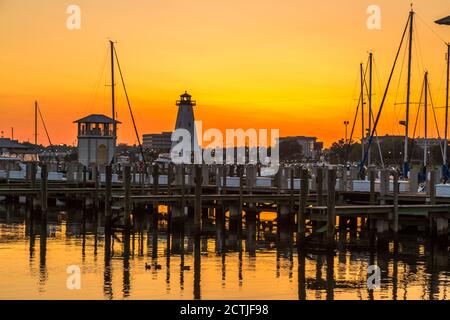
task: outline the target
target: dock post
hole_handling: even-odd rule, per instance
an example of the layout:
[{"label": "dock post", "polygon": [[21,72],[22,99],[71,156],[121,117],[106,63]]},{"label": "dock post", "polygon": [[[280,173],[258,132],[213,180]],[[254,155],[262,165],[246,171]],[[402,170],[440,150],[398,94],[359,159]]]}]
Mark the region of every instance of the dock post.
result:
[{"label": "dock post", "polygon": [[126,231],[127,233],[129,230],[130,225],[131,207],[131,167],[127,165],[124,168],[123,183],[124,181],[124,195],[125,197],[124,206],[125,216],[124,214]]},{"label": "dock post", "polygon": [[47,165],[42,163],[41,168],[41,202],[42,220],[46,225],[47,219],[48,199],[48,172]]},{"label": "dock post", "polygon": [[319,166],[316,170],[316,175],[317,173],[316,180],[316,194],[317,200],[316,198],[317,204],[317,206],[323,206],[323,169],[320,167]]},{"label": "dock post", "polygon": [[[36,187],[36,162],[32,162],[27,164],[27,173],[29,176],[28,182],[31,189],[35,189]],[[34,207],[34,197],[32,196],[28,196],[27,199],[27,201],[30,207],[30,210],[33,211]]]},{"label": "dock post", "polygon": [[183,218],[184,216],[185,200],[185,196],[186,178],[185,180],[186,173],[186,169],[184,164],[181,164],[180,173],[181,171],[181,182],[180,180],[181,186],[181,203]]},{"label": "dock post", "polygon": [[141,188],[141,193],[144,194],[145,192],[145,179],[146,177],[145,172],[146,174],[145,166],[143,166],[139,168],[139,181]]},{"label": "dock post", "polygon": [[414,166],[411,169],[410,173],[409,184],[410,188],[410,192],[412,192],[416,193],[418,190],[419,181],[418,180],[418,168]]},{"label": "dock post", "polygon": [[31,165],[31,173],[30,171],[31,179],[31,188],[36,188],[36,180],[37,168],[37,164],[36,162],[32,162]]},{"label": "dock post", "polygon": [[92,168],[92,178],[94,182],[95,190],[94,195],[94,199],[93,204],[94,202],[94,208],[98,208],[99,204],[98,206],[99,185],[100,185],[99,178],[99,169],[98,165],[94,165]]},{"label": "dock post", "polygon": [[168,194],[172,194],[172,183],[174,180],[174,168],[172,163],[169,163],[168,167],[167,178],[167,186]]},{"label": "dock post", "polygon": [[[226,236],[226,232],[225,205],[224,200],[217,201],[216,216],[215,215],[216,223],[216,247],[218,253],[222,253],[226,250],[225,242]],[[218,190],[221,194],[226,194],[225,186],[226,186],[227,167],[224,163],[223,165],[218,167],[217,178],[217,182],[219,187]],[[223,178],[223,184],[221,181]]]},{"label": "dock post", "polygon": [[394,171],[393,190],[393,202],[394,206],[393,213],[393,230],[395,235],[397,235],[398,234],[399,222],[398,201],[399,195],[399,190],[398,173]]},{"label": "dock post", "polygon": [[255,187],[257,174],[257,169],[255,165],[250,164],[250,165],[247,166],[246,175],[247,181],[246,179],[246,184],[249,191],[250,191]]},{"label": "dock post", "polygon": [[159,190],[159,165],[154,163],[152,172],[153,182],[153,194],[156,195],[158,194]]},{"label": "dock post", "polygon": [[380,204],[383,205],[385,204],[385,197],[388,193],[389,189],[390,178],[389,177],[389,171],[385,169],[382,169],[380,173]]},{"label": "dock post", "polygon": [[290,201],[289,205],[290,217],[290,222],[294,221],[293,220],[294,206],[294,199],[295,185],[294,187],[295,179],[295,169],[296,168],[292,167],[289,172],[290,174]]},{"label": "dock post", "polygon": [[82,174],[83,174],[83,185],[84,189],[86,187],[87,177],[87,170],[86,166],[83,166]]},{"label": "dock post", "polygon": [[308,173],[308,169],[301,169],[301,180],[300,193],[299,206],[297,222],[298,232],[298,244],[303,246],[305,241],[306,225],[306,207],[308,195],[309,188],[308,181],[309,183]]},{"label": "dock post", "polygon": [[31,167],[30,163],[26,163],[25,179],[25,183],[28,185],[30,184],[31,176]]},{"label": "dock post", "polygon": [[278,169],[278,170],[274,176],[274,188],[275,186],[277,190],[277,194],[280,194],[281,190],[281,179],[283,167],[280,165]]},{"label": "dock post", "polygon": [[238,243],[238,221],[239,221],[238,217],[240,213],[239,212],[239,205],[235,202],[234,202],[229,205],[229,235],[228,237],[229,241],[229,245],[234,248],[236,248]]},{"label": "dock post", "polygon": [[111,165],[107,165],[105,169],[105,189],[106,187],[105,194],[105,231],[109,233],[111,226],[111,210],[112,188],[112,169]]},{"label": "dock post", "polygon": [[[256,252],[256,237],[257,229],[256,225],[257,223],[256,214],[256,210],[254,202],[251,198],[247,203],[246,220],[246,225],[247,237],[246,248],[250,255],[254,256]],[[253,188],[255,184],[257,171],[256,170],[256,166],[250,163],[246,168],[246,179],[247,193],[251,195],[253,192]]]},{"label": "dock post", "polygon": [[[157,243],[157,235],[159,219],[159,203],[155,200],[152,205],[153,225],[153,241]],[[158,195],[159,191],[159,164],[155,163],[152,168],[153,190],[152,194],[154,195]]]},{"label": "dock post", "polygon": [[256,252],[256,208],[255,208],[252,203],[247,209],[246,214],[246,220],[245,218],[247,235],[246,248],[247,252],[249,252],[249,255],[254,256]]},{"label": "dock post", "polygon": [[201,164],[202,176],[202,184],[206,186],[209,185],[209,175],[210,169],[208,165],[203,164],[202,166]]},{"label": "dock post", "polygon": [[137,182],[136,177],[137,172],[138,174],[137,165],[135,164],[133,164],[132,169],[132,185],[135,185]]},{"label": "dock post", "polygon": [[328,180],[327,193],[328,191],[327,200],[327,238],[328,246],[334,246],[335,227],[336,221],[335,202],[335,198],[336,192],[335,193],[336,175],[336,169],[332,169],[328,171]]},{"label": "dock post", "polygon": [[442,244],[444,244],[444,247],[447,248],[448,238],[448,218],[444,213],[444,215],[436,217],[434,219],[436,227],[436,235]]},{"label": "dock post", "polygon": [[222,184],[222,193],[225,194],[227,193],[227,178],[228,174],[230,171],[230,166],[226,164],[224,164],[222,168],[223,169],[222,172],[223,179]]},{"label": "dock post", "polygon": [[238,165],[239,171],[239,194],[238,215],[238,219],[237,224],[238,222],[238,227],[237,232],[238,230],[238,236],[239,244],[241,243],[242,229],[242,225],[243,199],[243,187],[244,179],[243,177],[244,173],[244,169],[243,165]]},{"label": "dock post", "polygon": [[344,191],[344,192],[348,190],[348,176],[347,167],[345,166],[343,166],[342,171],[342,179],[343,189],[340,191]]},{"label": "dock post", "polygon": [[200,165],[195,165],[195,202],[194,219],[194,223],[195,233],[199,233],[201,229],[201,225],[202,205],[201,197],[202,189],[202,181],[203,183],[202,174],[202,166]]},{"label": "dock post", "polygon": [[370,204],[373,205],[375,204],[375,173],[376,173],[374,169],[372,169],[369,171],[370,187]]},{"label": "dock post", "polygon": [[429,173],[429,176],[427,188],[428,192],[429,200],[432,205],[436,204],[436,196],[435,192],[436,178],[436,172],[433,168]]}]

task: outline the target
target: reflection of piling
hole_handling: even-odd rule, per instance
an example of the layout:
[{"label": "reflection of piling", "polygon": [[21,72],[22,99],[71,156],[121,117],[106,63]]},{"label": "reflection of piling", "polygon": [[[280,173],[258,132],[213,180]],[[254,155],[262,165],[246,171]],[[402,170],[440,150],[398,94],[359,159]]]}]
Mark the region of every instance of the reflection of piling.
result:
[{"label": "reflection of piling", "polygon": [[46,282],[47,278],[46,259],[47,234],[47,232],[46,215],[44,214],[41,216],[43,217],[42,222],[40,226],[40,253],[39,262],[40,286],[44,286]]},{"label": "reflection of piling", "polygon": [[306,269],[305,265],[306,259],[305,250],[299,248],[298,253],[298,296],[299,300],[306,300],[306,277],[305,272],[306,274]]},{"label": "reflection of piling", "polygon": [[327,190],[328,194],[327,199],[327,241],[330,246],[334,245],[335,227],[336,220],[335,201],[336,194],[335,190],[336,178],[336,170],[328,170],[328,183]]},{"label": "reflection of piling", "polygon": [[[226,226],[226,221],[224,201],[223,200],[219,200],[216,207],[215,211],[216,233],[216,247],[217,253],[225,253]],[[219,187],[219,191],[222,195],[226,193],[226,186],[227,166],[223,165],[218,169],[217,176],[218,183]]]},{"label": "reflection of piling", "polygon": [[300,193],[299,206],[297,223],[298,225],[298,242],[302,247],[305,243],[306,227],[306,208],[309,189],[308,176],[308,169],[301,169],[301,184]]},{"label": "reflection of piling", "polygon": [[172,231],[172,252],[177,253],[181,251],[183,246],[184,238],[184,227],[185,205],[185,197],[184,199],[185,191],[185,165],[180,165],[175,168],[175,183],[180,186],[180,198],[179,202],[174,203],[172,207],[171,213]]},{"label": "reflection of piling", "polygon": [[84,189],[86,187],[87,179],[87,170],[86,166],[83,166],[82,173],[82,185]]},{"label": "reflection of piling", "polygon": [[235,247],[238,245],[238,231],[239,227],[238,223],[239,219],[238,220],[239,210],[239,205],[235,202],[234,202],[229,205],[229,232],[228,237],[230,246]]},{"label": "reflection of piling", "polygon": [[216,207],[215,212],[216,234],[216,249],[217,253],[221,253],[224,251],[225,245],[225,215],[224,210],[222,205],[220,205]]},{"label": "reflection of piling", "polygon": [[238,207],[237,226],[237,230],[238,242],[239,246],[241,244],[242,234],[242,222],[243,202],[243,189],[244,177],[243,179],[244,171],[244,167],[241,165],[238,166],[239,186],[239,200]]},{"label": "reflection of piling", "polygon": [[104,255],[104,280],[103,285],[104,291],[104,295],[110,299],[112,299],[113,295],[112,286],[112,280],[111,259],[111,235],[107,233],[105,234]]},{"label": "reflection of piling", "polygon": [[[249,254],[253,256],[256,252],[256,232],[257,234],[256,225],[256,209],[253,200],[251,200],[247,203],[246,220],[246,228],[247,234],[246,249]],[[247,190],[248,194],[253,195],[253,187],[255,183],[256,179],[256,168],[253,164],[246,167],[246,182]]]},{"label": "reflection of piling", "polygon": [[253,207],[249,207],[246,213],[246,226],[247,236],[246,249],[249,253],[251,255],[255,255],[256,249],[256,211],[254,207],[252,206]]},{"label": "reflection of piling", "polygon": [[326,274],[326,292],[327,300],[334,300],[334,255],[331,251],[327,254],[326,261],[327,265]]},{"label": "reflection of piling", "polygon": [[[28,182],[31,189],[35,189],[36,187],[36,171],[37,166],[36,162],[27,163],[26,169],[27,171],[27,182]],[[29,214],[30,212],[30,218],[32,215],[35,203],[33,196],[27,196],[26,203],[27,201],[27,205],[30,209]]]},{"label": "reflection of piling", "polygon": [[290,220],[289,222],[290,224],[293,222],[294,204],[294,191],[295,185],[294,187],[295,177],[295,172],[296,172],[295,168],[291,168],[289,174],[290,172],[290,188],[289,207]]},{"label": "reflection of piling", "polygon": [[323,170],[321,167],[317,167],[319,168],[316,168],[316,193],[317,199],[316,199],[318,207],[323,205]]},{"label": "reflection of piling", "polygon": [[99,201],[98,197],[100,184],[99,177],[100,176],[99,171],[99,167],[96,165],[95,164],[92,168],[92,178],[94,182],[95,191],[94,194],[94,201],[93,203],[95,208],[97,209],[99,206],[98,201]]},{"label": "reflection of piling", "polygon": [[394,234],[398,234],[399,223],[398,225],[399,219],[398,201],[399,197],[399,188],[398,173],[394,171],[393,190],[393,201],[394,205],[393,216],[393,228]]},{"label": "reflection of piling", "polygon": [[201,299],[200,285],[200,281],[201,277],[200,278],[201,270],[201,254],[200,239],[200,235],[198,232],[194,237],[194,291],[194,299],[197,300]]},{"label": "reflection of piling", "polygon": [[[168,258],[170,255],[171,243],[172,223],[172,213],[173,205],[171,204],[167,204],[167,233],[166,231],[167,237],[167,252]],[[173,166],[171,162],[168,167],[167,180],[167,191],[170,196],[172,193],[172,188],[173,170]]]},{"label": "reflection of piling", "polygon": [[130,219],[131,215],[131,170],[130,166],[125,166],[124,169],[123,181],[124,185],[124,193],[125,197],[124,206],[125,216],[124,214],[125,223],[125,227],[127,231],[129,230],[131,223]]},{"label": "reflection of piling", "polygon": [[111,210],[112,188],[112,168],[109,164],[105,169],[105,222],[105,231],[109,233],[111,226]]},{"label": "reflection of piling", "polygon": [[46,224],[47,217],[48,201],[48,175],[47,166],[46,164],[42,164],[41,169],[41,205],[42,217],[42,221]]},{"label": "reflection of piling", "polygon": [[201,231],[201,226],[202,204],[201,198],[202,186],[202,168],[200,165],[196,165],[195,168],[195,194],[194,215],[194,232],[197,233]]},{"label": "reflection of piling", "polygon": [[[153,215],[153,235],[155,239],[157,236],[159,219],[158,212],[159,203],[156,200],[153,204],[152,217]],[[153,193],[154,195],[158,195],[159,191],[159,165],[154,163],[152,172],[153,184]]]},{"label": "reflection of piling", "polygon": [[130,236],[129,232],[125,232],[124,234],[123,241],[123,297],[126,298],[129,296],[131,287],[130,276]]}]

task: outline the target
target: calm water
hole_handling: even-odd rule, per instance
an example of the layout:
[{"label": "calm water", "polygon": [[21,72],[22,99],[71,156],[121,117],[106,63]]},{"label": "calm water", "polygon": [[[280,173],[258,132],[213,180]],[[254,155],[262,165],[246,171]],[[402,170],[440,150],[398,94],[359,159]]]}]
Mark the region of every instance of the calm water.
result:
[{"label": "calm water", "polygon": [[[250,255],[246,250],[246,240],[242,241],[242,249],[232,250],[220,254],[216,253],[216,239],[212,236],[196,240],[188,237],[184,238],[184,253],[167,255],[167,234],[160,231],[156,240],[151,232],[136,233],[131,239],[129,250],[124,245],[121,233],[112,239],[110,254],[105,254],[105,238],[101,228],[97,228],[94,217],[88,216],[83,220],[80,212],[53,208],[49,215],[46,238],[38,223],[30,225],[25,208],[0,207],[0,299],[264,299],[446,299],[450,276],[447,249],[439,249],[427,243],[419,236],[401,236],[397,253],[392,243],[386,249],[371,249],[363,233],[340,235],[339,250],[333,255],[307,253],[299,255],[296,248],[280,244],[277,238],[257,242],[256,254]],[[376,263],[381,269],[381,288],[371,291],[366,288],[367,266]],[[81,290],[69,290],[66,285],[68,265],[78,265],[81,270]],[[145,270],[145,263],[160,265],[160,269]],[[182,270],[181,265],[187,266],[188,270]]]}]

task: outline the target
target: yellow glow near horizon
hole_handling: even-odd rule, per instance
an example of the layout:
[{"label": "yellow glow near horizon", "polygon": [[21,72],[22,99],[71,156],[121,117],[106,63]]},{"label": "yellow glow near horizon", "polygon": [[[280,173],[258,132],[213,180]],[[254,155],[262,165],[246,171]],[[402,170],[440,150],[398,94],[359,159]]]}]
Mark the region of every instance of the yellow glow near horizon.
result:
[{"label": "yellow glow near horizon", "polygon": [[[196,118],[203,121],[203,128],[279,128],[281,135],[313,135],[328,144],[344,136],[343,120],[353,120],[358,94],[357,84],[359,63],[366,62],[368,50],[374,52],[378,75],[375,79],[374,109],[378,110],[379,103],[408,14],[410,0],[395,1],[377,0],[382,12],[382,30],[368,31],[366,9],[373,1],[351,0],[347,1],[265,0],[229,1],[207,0],[97,1],[0,0],[0,41],[1,45],[0,74],[0,129],[9,137],[10,128],[14,127],[16,139],[33,141],[33,103],[38,99],[54,143],[76,143],[76,128],[71,121],[91,113],[110,113],[108,38],[116,40],[118,53],[140,134],[173,129],[177,110],[174,101],[187,89],[197,101]],[[446,0],[416,0],[414,4],[417,30],[413,62],[413,101],[418,101],[424,68],[429,71],[434,103],[440,107],[444,104],[445,83],[443,77],[446,46],[428,27],[433,28],[443,39],[450,40],[450,27],[435,26],[433,21],[450,14],[450,2]],[[393,104],[404,101],[405,76],[399,81],[397,71],[380,125],[379,134],[404,134],[396,123],[402,118],[405,106]],[[119,130],[119,142],[135,143],[135,138],[120,82],[117,78],[117,112],[122,124]],[[81,7],[81,30],[67,30],[66,25],[66,7],[75,3]],[[438,120],[443,128],[443,109],[437,109]],[[42,130],[38,142],[48,143]],[[355,136],[359,139],[361,130],[357,129]],[[411,120],[417,111],[413,106]],[[395,100],[398,83],[400,92]]]}]

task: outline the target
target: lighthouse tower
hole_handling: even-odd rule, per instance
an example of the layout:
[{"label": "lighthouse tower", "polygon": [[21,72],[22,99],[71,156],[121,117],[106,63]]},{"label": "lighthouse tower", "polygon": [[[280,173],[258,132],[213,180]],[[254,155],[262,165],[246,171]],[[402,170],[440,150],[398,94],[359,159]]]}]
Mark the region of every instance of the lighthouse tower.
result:
[{"label": "lighthouse tower", "polygon": [[[191,95],[186,92],[180,96],[180,100],[176,101],[176,105],[178,106],[178,112],[176,121],[175,130],[179,129],[183,129],[187,130],[190,134],[191,138],[191,151],[193,152],[199,150],[199,146],[198,142],[193,108],[197,103],[191,99]],[[173,142],[172,147],[177,143],[178,142]]]}]

